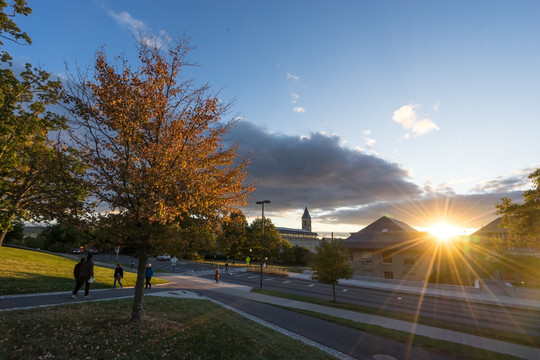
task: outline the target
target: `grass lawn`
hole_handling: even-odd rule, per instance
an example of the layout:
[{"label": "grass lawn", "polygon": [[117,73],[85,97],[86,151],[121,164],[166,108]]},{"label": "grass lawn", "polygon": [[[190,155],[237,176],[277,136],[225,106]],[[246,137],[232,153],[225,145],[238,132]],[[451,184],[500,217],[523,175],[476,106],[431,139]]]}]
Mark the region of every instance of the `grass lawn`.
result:
[{"label": "grass lawn", "polygon": [[[370,314],[416,323],[429,326],[461,332],[494,339],[539,348],[540,346],[540,337],[527,336],[523,334],[504,331],[477,326],[473,326],[446,321],[428,318],[418,318],[405,314],[377,309],[353,304],[341,303],[336,303],[320,299],[278,291],[254,288],[252,291],[262,293],[267,295],[279,297],[321,305]],[[360,329],[378,335],[387,336],[375,331],[370,327]],[[348,326],[345,320],[332,320]],[[396,336],[388,336],[397,340],[402,341],[397,334]],[[417,344],[416,337],[415,344]]]},{"label": "grass lawn", "polygon": [[209,301],[189,299],[178,299],[144,296],[144,321],[140,324],[129,322],[132,300],[126,299],[97,302],[89,302],[39,309],[3,312],[0,324],[0,359],[56,358],[61,359],[159,359],[330,359],[334,357],[246,319]]},{"label": "grass lawn", "polygon": [[[62,291],[69,291],[73,290],[75,283],[73,276],[73,269],[77,261],[63,257],[34,251],[11,248],[1,246],[0,251],[0,295],[35,293]],[[108,288],[113,286],[114,278],[114,268],[103,267],[94,265],[95,282],[91,285],[91,289]],[[124,270],[123,286],[135,286],[136,274]],[[166,283],[167,281],[153,277],[152,284]]]}]

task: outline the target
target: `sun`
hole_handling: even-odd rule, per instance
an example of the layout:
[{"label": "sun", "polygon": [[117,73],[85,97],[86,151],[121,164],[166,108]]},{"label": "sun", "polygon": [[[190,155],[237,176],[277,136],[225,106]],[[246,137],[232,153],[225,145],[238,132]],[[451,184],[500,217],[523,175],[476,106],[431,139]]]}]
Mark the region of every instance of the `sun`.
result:
[{"label": "sun", "polygon": [[427,230],[430,234],[434,235],[439,241],[445,241],[443,242],[451,241],[455,236],[460,235],[462,230],[460,228],[450,225],[446,223],[438,223],[438,224],[428,227]]}]

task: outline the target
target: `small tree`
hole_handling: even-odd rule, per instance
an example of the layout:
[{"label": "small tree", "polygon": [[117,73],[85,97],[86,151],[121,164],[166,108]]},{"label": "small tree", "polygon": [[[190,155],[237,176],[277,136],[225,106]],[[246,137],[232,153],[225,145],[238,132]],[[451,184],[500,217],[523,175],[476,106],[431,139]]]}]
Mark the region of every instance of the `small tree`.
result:
[{"label": "small tree", "polygon": [[219,250],[228,257],[233,257],[233,263],[235,259],[239,259],[243,255],[241,250],[246,242],[247,237],[246,236],[248,225],[245,215],[239,210],[230,213],[230,217],[224,218],[221,231],[217,239],[217,245]]},{"label": "small tree", "polygon": [[[271,219],[265,217],[264,221],[264,237],[263,252],[265,257],[269,257],[274,260],[278,259],[282,250],[282,245],[287,241],[282,239],[280,234],[276,229]],[[262,224],[262,218],[255,218],[252,222],[248,229],[247,236],[247,244],[252,251],[253,257],[260,257]]]},{"label": "small tree", "polygon": [[524,192],[523,195],[524,202],[522,204],[514,203],[507,197],[501,199],[501,202],[496,204],[496,214],[502,216],[502,220],[500,226],[508,229],[508,242],[507,247],[515,247],[540,248],[540,168],[532,173],[527,177],[532,181],[534,187]]},{"label": "small tree", "polygon": [[342,248],[342,241],[336,242],[328,242],[324,239],[320,246],[316,248],[316,253],[313,258],[311,265],[314,272],[311,278],[323,284],[328,284],[332,285],[333,291],[333,301],[336,302],[335,287],[339,282],[339,279],[347,279],[351,278],[353,274],[353,270],[350,264],[347,260],[347,254]]}]

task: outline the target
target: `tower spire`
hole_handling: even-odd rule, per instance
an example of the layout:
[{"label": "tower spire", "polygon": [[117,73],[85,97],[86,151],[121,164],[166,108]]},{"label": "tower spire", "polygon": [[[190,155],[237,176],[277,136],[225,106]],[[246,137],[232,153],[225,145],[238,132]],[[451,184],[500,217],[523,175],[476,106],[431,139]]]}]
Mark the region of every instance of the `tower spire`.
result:
[{"label": "tower spire", "polygon": [[306,205],[304,213],[302,217],[302,230],[310,231],[311,233],[311,217],[308,210],[307,206]]}]

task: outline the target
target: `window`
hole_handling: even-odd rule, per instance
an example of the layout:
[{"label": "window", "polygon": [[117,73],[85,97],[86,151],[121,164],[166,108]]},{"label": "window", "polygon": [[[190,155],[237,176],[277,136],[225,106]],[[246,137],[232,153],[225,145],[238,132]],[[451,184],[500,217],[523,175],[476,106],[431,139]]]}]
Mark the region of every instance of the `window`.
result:
[{"label": "window", "polygon": [[384,278],[387,279],[393,279],[393,272],[384,272]]},{"label": "window", "polygon": [[364,251],[363,254],[363,262],[367,264],[371,264],[372,262],[372,255],[370,251]]},{"label": "window", "polygon": [[415,259],[407,258],[405,258],[404,261],[404,265],[415,265]]},{"label": "window", "polygon": [[390,264],[392,263],[392,255],[391,251],[384,251],[382,255],[383,257],[383,263]]}]

